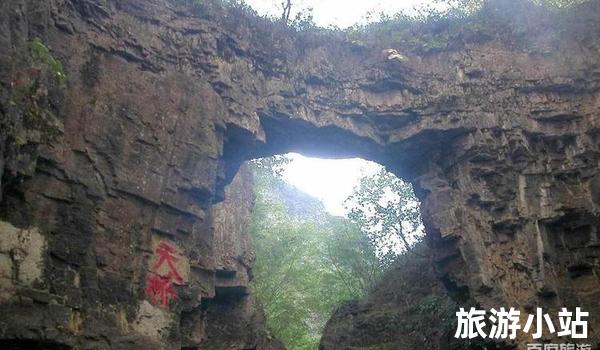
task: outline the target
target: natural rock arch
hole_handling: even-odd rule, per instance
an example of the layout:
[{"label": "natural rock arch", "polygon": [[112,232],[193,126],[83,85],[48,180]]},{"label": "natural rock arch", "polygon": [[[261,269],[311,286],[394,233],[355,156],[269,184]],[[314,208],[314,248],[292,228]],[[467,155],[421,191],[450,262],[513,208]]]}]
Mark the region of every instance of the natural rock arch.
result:
[{"label": "natural rock arch", "polygon": [[[246,159],[289,151],[329,152],[329,156],[357,156],[378,162],[414,184],[442,280],[457,296],[485,306],[513,306],[528,310],[532,307],[584,306],[593,315],[598,313],[598,241],[600,105],[598,47],[600,7],[592,2],[556,16],[527,8],[516,16],[501,3],[486,14],[497,38],[465,23],[444,49],[426,50],[417,46],[397,47],[407,60],[388,59],[384,46],[313,34],[292,34],[290,30],[259,20],[217,9],[195,7],[174,1],[61,1],[11,0],[2,5],[1,76],[13,85],[2,85],[2,119],[7,131],[2,131],[2,235],[25,236],[39,244],[2,247],[2,273],[21,267],[8,251],[20,248],[26,256],[44,256],[43,264],[26,272],[33,278],[24,280],[4,273],[0,310],[10,317],[2,332],[4,339],[43,339],[72,346],[84,338],[100,347],[144,347],[146,343],[193,347],[205,342],[212,323],[206,302],[226,307],[232,299],[215,297],[215,289],[232,288],[234,299],[243,295],[251,248],[239,247],[242,265],[227,265],[238,257],[217,255],[214,222],[226,186]],[[39,147],[15,144],[17,131],[35,127],[20,124],[19,108],[8,103],[13,90],[38,78],[29,65],[29,41],[39,35],[66,69],[68,84],[48,87],[41,99],[59,122],[58,135]],[[159,240],[175,243],[186,271],[177,302],[166,311],[148,304],[144,288]],[[240,342],[261,343],[265,337],[258,329]],[[244,242],[243,232],[235,232],[226,242]],[[434,29],[424,26],[412,34],[428,36]],[[30,329],[51,329],[44,336]],[[249,202],[240,189],[241,202]],[[250,311],[242,317],[257,318]],[[237,311],[249,310],[245,303]]]}]

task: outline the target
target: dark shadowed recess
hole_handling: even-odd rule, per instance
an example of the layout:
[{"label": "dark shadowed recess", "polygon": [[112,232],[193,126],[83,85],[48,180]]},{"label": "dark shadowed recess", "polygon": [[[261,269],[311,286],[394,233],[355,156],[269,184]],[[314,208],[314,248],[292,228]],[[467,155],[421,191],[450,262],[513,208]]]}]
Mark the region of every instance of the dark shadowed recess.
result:
[{"label": "dark shadowed recess", "polygon": [[68,350],[72,348],[55,342],[49,341],[40,341],[24,339],[4,339],[0,341],[0,349],[7,350]]}]

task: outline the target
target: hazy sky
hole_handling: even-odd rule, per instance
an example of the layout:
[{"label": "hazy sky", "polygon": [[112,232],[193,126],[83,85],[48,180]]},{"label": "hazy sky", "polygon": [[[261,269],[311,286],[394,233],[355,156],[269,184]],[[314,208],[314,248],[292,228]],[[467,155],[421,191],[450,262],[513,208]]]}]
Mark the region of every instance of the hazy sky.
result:
[{"label": "hazy sky", "polygon": [[289,154],[292,161],[285,169],[283,176],[286,181],[303,191],[321,200],[329,213],[336,215],[344,215],[343,201],[350,195],[354,187],[358,184],[358,180],[364,175],[368,175],[376,173],[382,167],[375,163],[359,159],[342,159],[338,160],[311,158],[296,154]]},{"label": "hazy sky", "polygon": [[[364,20],[366,14],[370,11],[375,14],[382,12],[389,14],[393,14],[402,10],[409,11],[416,6],[434,2],[434,0],[293,0],[292,17],[299,9],[313,8],[313,12],[314,20],[317,25],[325,27],[332,24],[344,28]],[[247,0],[245,1],[262,15],[273,15],[278,17],[282,14],[281,3],[285,0]]]}]

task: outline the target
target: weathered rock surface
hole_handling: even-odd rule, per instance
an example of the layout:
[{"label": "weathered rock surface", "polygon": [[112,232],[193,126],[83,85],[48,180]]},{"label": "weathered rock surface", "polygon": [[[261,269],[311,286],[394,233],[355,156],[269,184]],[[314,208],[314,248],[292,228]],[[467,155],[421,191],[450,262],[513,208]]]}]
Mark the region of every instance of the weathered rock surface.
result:
[{"label": "weathered rock surface", "polygon": [[319,350],[349,350],[368,349],[379,350],[420,349],[443,350],[476,349],[484,343],[479,340],[466,340],[454,338],[457,321],[455,315],[457,306],[449,297],[438,279],[430,262],[427,258],[428,252],[423,243],[415,247],[419,255],[410,254],[402,257],[395,268],[388,271],[364,300],[351,302],[338,308],[327,323],[320,344]]},{"label": "weathered rock surface", "polygon": [[200,348],[213,349],[246,349],[281,350],[285,347],[279,342],[272,339],[265,329],[264,315],[252,298],[248,287],[252,265],[255,259],[254,250],[249,234],[251,212],[254,202],[251,173],[243,166],[238,173],[231,184],[226,187],[225,200],[212,207],[213,228],[213,248],[215,260],[215,298],[207,299],[202,305],[202,318],[194,310],[181,319],[186,322],[189,330],[187,344],[190,348],[200,343]]},{"label": "weathered rock surface", "polygon": [[[234,12],[172,0],[11,0],[0,3],[0,154],[2,242],[13,242],[14,234],[32,239],[30,244],[2,244],[0,347],[23,347],[40,343],[49,348],[201,348],[214,331],[213,322],[238,328],[239,316],[225,317],[218,310],[254,317],[243,294],[251,252],[244,237],[234,238],[212,229],[242,227],[244,222],[225,224],[213,210],[244,160],[292,150],[335,157],[356,156],[377,161],[414,184],[441,278],[457,299],[475,301],[484,307],[513,306],[528,312],[538,305],[548,309],[581,306],[590,312],[592,338],[600,331],[599,239],[600,177],[600,4],[591,2],[557,16],[530,8],[488,8],[485,31],[469,22],[449,36],[443,49],[429,50],[399,40],[397,48],[407,60],[389,59],[383,52],[391,47],[372,43],[368,45],[318,34],[293,34],[290,30]],[[55,81],[46,61],[32,60],[31,41],[39,36],[64,68],[66,82]],[[152,304],[148,281],[156,276],[171,280],[177,299]],[[172,248],[179,276],[164,274],[157,249],[162,241]],[[414,29],[414,38],[450,33],[449,27]],[[235,292],[220,300],[219,289]],[[244,348],[242,335],[231,348]]]}]

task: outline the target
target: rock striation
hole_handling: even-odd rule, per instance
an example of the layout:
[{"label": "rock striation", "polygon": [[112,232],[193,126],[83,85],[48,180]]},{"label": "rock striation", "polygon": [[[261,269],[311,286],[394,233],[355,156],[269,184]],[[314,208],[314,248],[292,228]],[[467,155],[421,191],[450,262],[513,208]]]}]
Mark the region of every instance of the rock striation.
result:
[{"label": "rock striation", "polygon": [[[580,306],[591,313],[591,339],[597,339],[600,328],[599,235],[600,175],[600,5],[593,1],[556,14],[521,2],[498,1],[484,9],[486,15],[454,26],[447,23],[418,26],[406,36],[368,43],[318,32],[300,32],[250,16],[239,8],[224,9],[210,2],[155,0],[10,0],[0,3],[0,313],[0,348],[176,349],[276,347],[259,328],[260,317],[246,294],[252,255],[246,230],[248,205],[227,204],[227,189],[244,160],[292,151],[331,157],[360,157],[378,162],[413,184],[422,205],[423,218],[438,274],[455,299],[484,307],[513,306],[527,312],[538,306],[550,309]],[[249,201],[247,184],[237,188],[234,181],[229,194]],[[240,320],[254,326],[241,328]]]}]

